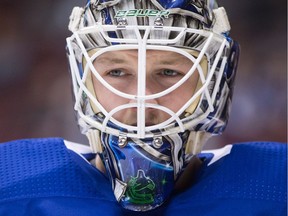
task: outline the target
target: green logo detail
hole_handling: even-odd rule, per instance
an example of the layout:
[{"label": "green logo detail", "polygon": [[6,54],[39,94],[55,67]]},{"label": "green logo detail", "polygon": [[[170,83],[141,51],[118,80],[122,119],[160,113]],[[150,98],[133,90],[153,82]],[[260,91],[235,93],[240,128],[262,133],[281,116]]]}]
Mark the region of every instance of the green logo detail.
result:
[{"label": "green logo detail", "polygon": [[128,183],[128,189],[126,193],[126,194],[129,198],[130,203],[141,204],[150,204],[154,202],[154,194],[155,184],[150,178],[145,176],[145,174],[143,170],[138,170],[137,175],[136,177],[132,177]]},{"label": "green logo detail", "polygon": [[140,9],[132,9],[130,10],[120,10],[116,12],[115,18],[132,17],[149,17],[156,16],[168,18],[168,16],[170,13],[170,12],[166,10],[162,11],[150,9],[144,9],[146,10]]}]

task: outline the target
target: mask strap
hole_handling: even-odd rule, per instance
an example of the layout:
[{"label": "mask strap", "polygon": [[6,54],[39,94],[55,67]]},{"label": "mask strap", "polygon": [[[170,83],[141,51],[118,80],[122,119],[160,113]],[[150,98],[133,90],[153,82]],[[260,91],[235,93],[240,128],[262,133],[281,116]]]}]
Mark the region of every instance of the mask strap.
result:
[{"label": "mask strap", "polygon": [[94,153],[100,153],[100,155],[103,151],[103,150],[100,138],[100,131],[95,129],[89,129],[86,134],[86,135],[88,139],[93,152]]},{"label": "mask strap", "polygon": [[189,135],[185,150],[185,154],[195,155],[201,152],[202,149],[204,145],[212,135],[211,134],[204,131],[191,131]]}]

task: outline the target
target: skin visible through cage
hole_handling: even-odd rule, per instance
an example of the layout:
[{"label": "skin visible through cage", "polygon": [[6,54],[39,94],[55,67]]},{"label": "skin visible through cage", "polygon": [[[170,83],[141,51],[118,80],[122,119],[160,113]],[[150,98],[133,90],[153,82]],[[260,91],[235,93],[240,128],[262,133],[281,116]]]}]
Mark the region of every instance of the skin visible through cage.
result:
[{"label": "skin visible through cage", "polygon": [[[193,65],[193,62],[189,59],[181,54],[170,51],[152,50],[147,50],[146,65],[146,95],[152,95],[158,93],[167,89],[174,85],[186,75]],[[122,50],[120,51],[106,52],[97,57],[93,63],[97,71],[105,81],[119,91],[129,94],[137,94],[138,68],[138,53],[134,50]],[[154,104],[166,107],[176,113],[194,94],[199,78],[197,71],[194,72],[183,84],[173,91],[168,94],[158,98],[146,100],[145,103]],[[93,86],[97,99],[108,112],[109,112],[116,107],[124,104],[135,103],[135,101],[120,97],[109,90],[92,75]],[[158,124],[168,119],[170,115],[158,109],[146,108],[145,111],[145,125],[149,126]],[[136,126],[137,118],[137,107],[122,110],[114,114],[112,117],[123,123]]]}]

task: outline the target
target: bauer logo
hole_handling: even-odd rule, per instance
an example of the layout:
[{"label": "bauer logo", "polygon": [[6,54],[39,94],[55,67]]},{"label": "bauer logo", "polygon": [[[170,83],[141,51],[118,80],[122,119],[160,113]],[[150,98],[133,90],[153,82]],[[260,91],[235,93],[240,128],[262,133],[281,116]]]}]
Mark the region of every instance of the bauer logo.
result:
[{"label": "bauer logo", "polygon": [[168,16],[170,12],[166,10],[162,11],[149,9],[144,9],[146,10],[140,9],[133,9],[129,10],[120,10],[116,12],[115,18],[128,17],[149,17],[156,16],[168,18]]}]

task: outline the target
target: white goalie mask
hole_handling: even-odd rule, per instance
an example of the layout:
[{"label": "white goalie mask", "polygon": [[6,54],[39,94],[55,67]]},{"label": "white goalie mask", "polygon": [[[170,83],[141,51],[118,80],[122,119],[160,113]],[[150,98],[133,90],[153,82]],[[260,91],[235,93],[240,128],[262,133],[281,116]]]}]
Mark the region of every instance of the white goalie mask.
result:
[{"label": "white goalie mask", "polygon": [[75,101],[74,107],[78,114],[79,124],[83,133],[87,135],[93,150],[100,155],[105,164],[116,198],[124,208],[136,211],[146,211],[157,207],[165,201],[173,189],[173,185],[193,155],[200,151],[206,138],[214,134],[220,134],[225,128],[228,120],[239,51],[238,44],[229,37],[230,26],[224,8],[217,6],[216,2],[211,0],[169,1],[160,0],[142,1],[100,1],[89,1],[84,8],[75,7],[70,18],[69,29],[74,33],[67,40],[67,53],[70,65]]}]

